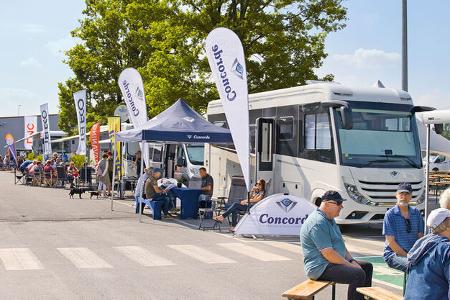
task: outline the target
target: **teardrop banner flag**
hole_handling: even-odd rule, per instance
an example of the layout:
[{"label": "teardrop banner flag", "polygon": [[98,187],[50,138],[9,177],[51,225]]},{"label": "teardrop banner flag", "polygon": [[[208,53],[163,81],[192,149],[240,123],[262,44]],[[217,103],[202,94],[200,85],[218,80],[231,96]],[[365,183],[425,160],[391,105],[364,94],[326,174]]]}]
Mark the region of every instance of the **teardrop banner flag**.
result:
[{"label": "teardrop banner flag", "polygon": [[248,95],[247,77],[245,59],[243,48],[239,37],[232,31],[226,28],[216,28],[210,32],[206,40],[206,50],[209,63],[221,100],[239,159],[242,171],[246,184],[247,190],[250,191],[249,144],[249,118]]},{"label": "teardrop banner flag", "polygon": [[25,136],[24,143],[24,149],[28,150],[32,150],[33,143],[33,139],[31,136],[35,134],[37,131],[37,116],[24,116],[24,138]]},{"label": "teardrop banner flag", "polygon": [[121,151],[120,142],[116,142],[116,138],[115,135],[116,133],[121,131],[121,122],[119,117],[108,117],[108,129],[111,142],[111,144],[114,148],[116,152],[115,163],[116,161],[115,170],[115,174],[116,174],[120,177],[122,173],[122,169],[120,157],[121,157]]},{"label": "teardrop banner flag", "polygon": [[97,164],[100,160],[100,123],[96,123],[91,127],[90,134],[90,142],[94,155],[95,163]]},{"label": "teardrop banner flag", "polygon": [[7,133],[4,138],[10,152],[17,166],[17,158],[16,154],[15,141],[13,136],[11,133]]},{"label": "teardrop banner flag", "polygon": [[79,135],[79,141],[77,150],[76,154],[82,155],[86,155],[86,90],[81,90],[73,94],[76,110],[78,123]]},{"label": "teardrop banner flag", "polygon": [[48,107],[48,103],[47,103],[40,105],[41,117],[42,129],[44,145],[44,151],[43,151],[45,155],[51,155],[52,153],[51,143],[50,128],[49,116]]},{"label": "teardrop banner flag", "polygon": [[[143,81],[141,75],[136,69],[132,68],[127,68],[121,72],[118,82],[122,95],[127,107],[130,118],[134,128],[139,129],[147,122],[147,109],[145,97]],[[145,164],[147,165],[149,154],[149,150],[147,146],[144,150],[142,141],[140,144],[142,156]]]}]

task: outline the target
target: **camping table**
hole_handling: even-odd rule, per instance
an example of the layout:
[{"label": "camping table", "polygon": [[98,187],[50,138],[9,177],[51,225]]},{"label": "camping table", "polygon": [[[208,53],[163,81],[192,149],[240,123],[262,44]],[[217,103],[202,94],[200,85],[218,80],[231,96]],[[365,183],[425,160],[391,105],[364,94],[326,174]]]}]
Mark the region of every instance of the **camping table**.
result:
[{"label": "camping table", "polygon": [[198,216],[198,211],[199,207],[198,202],[199,195],[202,193],[201,189],[187,188],[180,188],[176,187],[171,189],[175,194],[181,201],[181,211],[180,218],[183,219],[192,218],[196,219]]}]

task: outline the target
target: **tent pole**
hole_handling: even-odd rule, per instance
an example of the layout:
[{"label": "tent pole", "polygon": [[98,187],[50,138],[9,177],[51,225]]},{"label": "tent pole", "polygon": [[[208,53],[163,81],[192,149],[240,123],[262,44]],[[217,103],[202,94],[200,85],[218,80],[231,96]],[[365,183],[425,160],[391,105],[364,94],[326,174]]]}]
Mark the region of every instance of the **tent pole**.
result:
[{"label": "tent pole", "polygon": [[426,145],[426,159],[425,188],[425,209],[424,222],[425,226],[424,231],[426,235],[427,226],[426,223],[427,223],[428,211],[429,181],[429,169],[430,141],[430,124],[427,124]]},{"label": "tent pole", "polygon": [[114,185],[116,169],[116,153],[117,151],[116,146],[115,139],[114,137],[113,149],[114,147],[113,154],[113,173],[111,185],[111,211],[113,211],[113,205],[114,189]]},{"label": "tent pole", "polygon": [[[142,202],[141,200],[143,196],[143,192],[145,187],[145,181],[143,186],[140,192],[140,195],[138,199],[139,200],[139,204],[136,205],[139,205],[139,222],[141,222],[142,214]],[[143,166],[145,157],[144,158],[143,152],[143,148],[144,150],[146,146],[146,142],[141,142],[141,169],[140,176],[143,176],[144,172]],[[148,163],[146,165],[148,168]]]}]

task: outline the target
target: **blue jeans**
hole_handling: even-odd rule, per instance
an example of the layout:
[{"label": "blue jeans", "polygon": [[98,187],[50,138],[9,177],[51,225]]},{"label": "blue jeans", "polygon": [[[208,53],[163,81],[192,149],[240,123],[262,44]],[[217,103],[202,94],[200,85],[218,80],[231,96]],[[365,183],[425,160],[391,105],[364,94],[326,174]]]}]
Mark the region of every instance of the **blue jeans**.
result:
[{"label": "blue jeans", "polygon": [[[171,203],[170,202],[170,198],[163,194],[155,194],[151,200],[150,198],[151,201],[162,202],[161,207],[164,214],[168,214],[168,212],[170,208]],[[135,197],[136,208],[135,209],[136,214],[140,213],[139,212],[139,210],[140,204],[138,198],[140,197]],[[142,212],[144,208],[145,207],[145,203],[142,203]]]},{"label": "blue jeans", "polygon": [[408,263],[407,257],[400,256],[396,254],[394,254],[388,257],[384,257],[384,259],[388,266],[391,268],[407,273],[407,269]]},{"label": "blue jeans", "polygon": [[247,211],[248,206],[246,205],[242,205],[238,202],[233,202],[222,215],[225,218],[229,216],[230,214],[232,215],[232,219],[231,226],[233,226],[233,227],[237,225],[237,220],[238,216],[241,211],[243,212]]},{"label": "blue jeans", "polygon": [[211,195],[201,194],[198,199],[199,208],[211,208],[212,201],[211,200]]},{"label": "blue jeans", "polygon": [[166,215],[168,212],[170,208],[170,199],[167,195],[158,193],[154,195],[151,200],[154,201],[158,202],[162,202],[162,205],[161,205],[163,213]]}]

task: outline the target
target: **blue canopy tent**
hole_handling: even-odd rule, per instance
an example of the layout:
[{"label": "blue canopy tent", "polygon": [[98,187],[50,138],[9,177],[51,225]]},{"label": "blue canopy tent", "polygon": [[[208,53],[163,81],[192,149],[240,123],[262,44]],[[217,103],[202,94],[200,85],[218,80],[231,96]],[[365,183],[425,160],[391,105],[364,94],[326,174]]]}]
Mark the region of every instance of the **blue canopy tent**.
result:
[{"label": "blue canopy tent", "polygon": [[[232,144],[233,140],[229,129],[223,128],[215,125],[206,120],[189,106],[184,100],[179,99],[174,104],[158,115],[145,123],[141,128],[137,128],[116,133],[116,140],[122,142],[150,142],[183,143],[190,143]],[[143,160],[141,160],[141,170],[143,170]],[[140,208],[139,221],[141,220],[141,210]],[[112,197],[111,199],[111,210],[112,208]],[[114,173],[113,175],[113,183],[114,181]],[[114,153],[114,158],[117,156]]]},{"label": "blue canopy tent", "polygon": [[233,142],[231,134],[229,130],[225,128],[219,127],[211,123],[206,120],[181,99],[180,99],[157,116],[151,119],[139,129],[133,129],[120,132],[116,134],[117,141],[125,142],[136,141],[153,141],[183,143],[202,143],[225,144],[232,144]]}]

